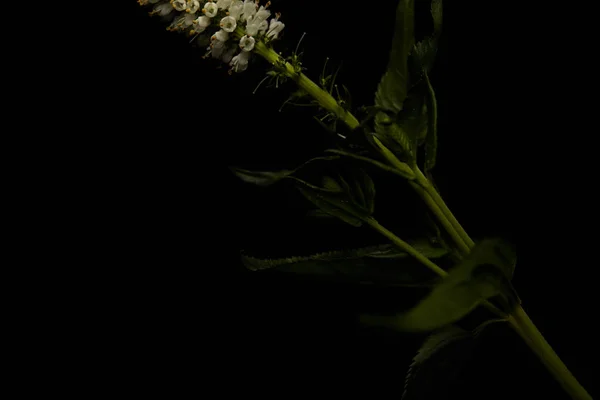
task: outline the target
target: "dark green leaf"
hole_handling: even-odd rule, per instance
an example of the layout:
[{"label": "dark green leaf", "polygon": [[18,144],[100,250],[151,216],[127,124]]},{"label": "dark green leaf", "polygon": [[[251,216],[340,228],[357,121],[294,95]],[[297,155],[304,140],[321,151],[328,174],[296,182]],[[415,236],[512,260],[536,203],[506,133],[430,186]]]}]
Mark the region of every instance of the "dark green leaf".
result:
[{"label": "dark green leaf", "polygon": [[417,306],[405,313],[394,317],[364,316],[363,321],[370,324],[390,326],[403,331],[431,331],[445,326],[459,320],[468,314],[483,301],[499,295],[508,306],[514,306],[514,302],[519,300],[506,276],[507,267],[507,253],[503,242],[496,239],[486,239],[477,244],[468,256],[460,263],[450,271],[441,284],[435,287]]},{"label": "dark green leaf", "polygon": [[412,50],[414,45],[414,0],[399,0],[396,12],[395,32],[392,41],[392,46],[388,63],[387,69],[380,82],[375,97],[375,104],[386,109],[396,113],[402,109],[404,100],[406,98],[408,87],[408,57]]},{"label": "dark green leaf", "polygon": [[374,212],[375,187],[374,183],[368,174],[363,169],[355,169],[355,178],[350,192],[353,193],[353,200],[370,214]]},{"label": "dark green leaf", "polygon": [[333,216],[327,213],[320,209],[313,209],[315,210],[311,210],[306,213],[306,216],[310,217],[321,218],[333,218]]},{"label": "dark green leaf", "polygon": [[431,13],[433,20],[434,30],[433,34],[427,37],[422,41],[415,44],[415,47],[410,57],[414,58],[410,61],[413,66],[416,66],[426,72],[430,72],[434,62],[437,51],[438,42],[442,27],[443,12],[442,11],[442,0],[432,0],[431,9]]},{"label": "dark green leaf", "polygon": [[326,176],[322,178],[322,183],[324,188],[331,191],[340,193],[344,191],[340,184],[334,179],[328,176]]},{"label": "dark green leaf", "polygon": [[[435,275],[406,253],[392,245],[381,245],[357,249],[336,251],[301,257],[292,257],[280,259],[259,259],[247,256],[242,256],[242,261],[247,268],[254,271],[269,269],[282,272],[318,277],[352,283],[375,284],[387,286],[421,287],[433,285],[438,280]],[[443,257],[444,253],[438,253],[438,257]]]},{"label": "dark green leaf", "polygon": [[416,157],[415,158],[416,149],[411,138],[393,119],[383,112],[379,112],[375,118],[375,136],[390,150],[409,164],[414,164]]},{"label": "dark green leaf", "polygon": [[289,178],[293,174],[308,164],[317,161],[327,161],[339,159],[339,156],[325,156],[323,157],[317,157],[309,160],[293,170],[269,171],[253,171],[234,167],[230,167],[233,173],[245,182],[254,184],[260,186],[269,186],[285,178]]},{"label": "dark green leaf", "polygon": [[353,175],[349,175],[347,180],[340,174],[336,178],[328,177],[323,177],[323,188],[316,187],[301,180],[297,186],[301,193],[310,201],[326,213],[339,218],[353,226],[358,227],[362,225],[362,221],[370,216],[374,209],[374,202],[375,190],[373,182],[366,172],[360,169],[354,169]]},{"label": "dark green leaf", "polygon": [[330,193],[309,187],[305,187],[301,185],[297,185],[298,190],[303,194],[303,196],[326,213],[336,217],[349,224],[356,227],[362,226],[362,221],[368,217],[368,213],[350,202],[350,200],[346,194]]},{"label": "dark green leaf", "polygon": [[[433,245],[430,240],[424,239],[409,241],[409,244],[424,256],[430,259],[438,259],[444,257],[449,254],[448,250],[442,247]],[[400,258],[409,257],[408,253],[401,250],[394,246],[390,246],[388,251],[381,251],[369,255],[370,257],[387,258]]]},{"label": "dark green leaf", "polygon": [[428,110],[426,102],[428,94],[426,84],[422,83],[412,88],[405,102],[404,109],[398,114],[397,119],[398,126],[404,133],[409,140],[412,149],[416,149],[419,144],[424,140],[427,135],[428,129]]},{"label": "dark green leaf", "polygon": [[405,381],[405,389],[401,400],[424,400],[446,398],[448,388],[458,376],[472,354],[476,342],[473,334],[456,326],[451,325],[434,333],[426,339],[414,358],[409,368]]}]

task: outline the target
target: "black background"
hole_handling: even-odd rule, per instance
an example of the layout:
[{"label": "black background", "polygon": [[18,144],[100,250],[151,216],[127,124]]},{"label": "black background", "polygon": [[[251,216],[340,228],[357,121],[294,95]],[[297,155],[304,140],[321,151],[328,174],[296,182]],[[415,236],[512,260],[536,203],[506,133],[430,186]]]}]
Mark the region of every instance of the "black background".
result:
[{"label": "black background", "polygon": [[[141,390],[173,392],[209,392],[285,398],[295,395],[353,395],[375,398],[400,397],[407,368],[423,337],[362,329],[355,321],[358,311],[386,307],[415,295],[276,277],[245,271],[239,262],[240,249],[259,256],[287,256],[363,244],[384,243],[375,233],[336,224],[321,224],[304,219],[307,204],[287,185],[261,189],[240,183],[226,168],[231,165],[260,169],[291,168],[330,145],[328,137],[312,119],[312,111],[292,106],[277,111],[293,87],[263,88],[252,94],[267,68],[259,59],[243,73],[231,76],[213,60],[202,60],[203,51],[189,45],[185,36],[165,31],[163,23],[132,2],[109,21],[111,35],[95,39],[103,50],[90,84],[99,111],[90,125],[91,145],[101,152],[94,178],[98,188],[91,195],[101,206],[94,207],[95,223],[104,233],[95,257],[103,263],[118,295],[107,290],[105,300],[118,310],[110,336],[121,350],[116,372],[108,372],[108,380],[135,381]],[[437,93],[440,112],[438,164],[434,172],[442,196],[469,233],[476,238],[498,234],[518,244],[519,260],[514,283],[529,314],[568,366],[590,392],[594,393],[590,364],[588,312],[581,307],[587,300],[581,285],[564,278],[565,269],[579,275],[586,259],[573,259],[570,250],[579,239],[571,236],[571,221],[557,195],[563,171],[549,170],[547,161],[555,159],[530,142],[539,143],[535,118],[528,112],[529,91],[522,89],[525,78],[533,69],[524,61],[523,34],[507,29],[508,11],[448,3],[444,7],[444,32],[432,80]],[[386,65],[394,19],[395,1],[351,6],[346,2],[305,3],[273,1],[272,10],[282,10],[285,35],[276,47],[289,55],[304,31],[308,32],[302,43],[307,76],[317,78],[325,57],[344,63],[338,79],[349,87],[356,105],[369,104]],[[535,357],[507,327],[496,327],[449,394],[464,398],[510,398],[514,397],[567,398]],[[383,174],[375,176],[378,192],[376,217],[398,234],[418,234],[420,204],[401,182]],[[425,33],[430,27],[425,8],[418,10],[417,30]]]}]

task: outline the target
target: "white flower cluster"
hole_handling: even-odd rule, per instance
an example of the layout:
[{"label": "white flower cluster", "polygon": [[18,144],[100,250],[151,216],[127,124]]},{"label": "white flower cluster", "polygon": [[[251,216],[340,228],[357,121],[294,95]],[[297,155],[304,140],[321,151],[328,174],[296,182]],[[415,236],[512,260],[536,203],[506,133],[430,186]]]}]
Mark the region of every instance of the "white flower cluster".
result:
[{"label": "white flower cluster", "polygon": [[257,40],[264,40],[268,41],[277,39],[285,25],[279,19],[281,14],[277,13],[269,20],[271,13],[268,9],[270,2],[263,6],[259,6],[259,0],[219,0],[213,1],[191,0],[138,0],[139,5],[153,5],[152,15],[158,15],[173,18],[169,30],[183,31],[194,36],[200,46],[208,45],[206,57],[210,56],[220,59],[231,66],[231,71],[239,72],[244,71],[247,67],[251,52]]}]

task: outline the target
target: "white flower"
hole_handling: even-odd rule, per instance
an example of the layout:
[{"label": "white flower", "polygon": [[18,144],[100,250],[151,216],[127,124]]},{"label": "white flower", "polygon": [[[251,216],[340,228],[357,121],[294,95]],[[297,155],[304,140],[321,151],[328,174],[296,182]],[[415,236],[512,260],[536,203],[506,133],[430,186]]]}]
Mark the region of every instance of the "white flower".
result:
[{"label": "white flower", "polygon": [[255,39],[251,36],[246,35],[240,39],[239,45],[242,50],[248,52],[252,50],[254,48],[255,44]]},{"label": "white flower", "polygon": [[193,32],[190,33],[200,33],[204,31],[208,26],[210,26],[211,22],[210,18],[209,18],[205,16],[201,16],[199,17],[193,21]]},{"label": "white flower", "polygon": [[218,11],[218,8],[216,3],[212,2],[207,2],[202,10],[202,11],[206,16],[211,18],[216,16]]},{"label": "white flower", "polygon": [[284,24],[279,21],[278,20],[281,14],[277,13],[275,18],[271,19],[268,31],[267,30],[266,36],[271,39],[276,39],[278,38],[278,34],[282,31],[285,26]]},{"label": "white flower", "polygon": [[197,12],[200,8],[200,2],[197,0],[187,0],[187,5],[186,12],[193,14]]},{"label": "white flower", "polygon": [[184,11],[187,7],[187,5],[186,0],[171,0],[171,3],[173,7],[174,8],[178,11]]},{"label": "white flower", "polygon": [[209,48],[209,53],[207,54],[211,54],[214,58],[220,58],[225,50],[226,48],[225,42],[223,41],[218,40],[214,39],[214,35],[213,37]]},{"label": "white flower", "polygon": [[237,20],[239,20],[242,12],[243,11],[244,3],[240,0],[234,0],[230,6],[228,10],[228,15],[231,16]]},{"label": "white flower", "polygon": [[216,40],[223,42],[227,41],[229,38],[229,33],[222,29],[218,31],[211,37],[211,39]]},{"label": "white flower", "polygon": [[194,15],[192,14],[185,13],[183,14],[182,14],[173,21],[170,26],[169,29],[177,30],[184,29],[188,27],[194,23]]},{"label": "white flower", "polygon": [[250,56],[250,52],[241,51],[239,54],[232,58],[231,62],[229,63],[232,68],[235,72],[240,72],[245,71],[248,65],[248,61]]},{"label": "white flower", "polygon": [[264,35],[267,30],[269,26],[269,23],[266,21],[262,21],[258,28],[258,32],[260,35]]},{"label": "white flower", "polygon": [[153,15],[157,14],[161,16],[162,17],[169,15],[173,10],[173,6],[169,3],[161,3],[155,5],[152,12],[149,14]]},{"label": "white flower", "polygon": [[253,36],[257,35],[263,22],[266,22],[266,19],[270,16],[271,12],[264,7],[262,5],[259,10],[254,16],[250,16],[247,21],[246,28],[246,34]]},{"label": "white flower", "polygon": [[257,7],[258,7],[254,0],[245,0],[243,6],[243,10],[242,21],[246,21],[257,12]]},{"label": "white flower", "polygon": [[234,17],[230,16],[225,16],[227,17],[222,18],[220,22],[220,26],[224,31],[229,32],[233,32],[235,29],[237,25],[236,20]]},{"label": "white flower", "polygon": [[216,3],[219,9],[226,9],[231,5],[232,1],[233,0],[217,0],[217,2]]}]

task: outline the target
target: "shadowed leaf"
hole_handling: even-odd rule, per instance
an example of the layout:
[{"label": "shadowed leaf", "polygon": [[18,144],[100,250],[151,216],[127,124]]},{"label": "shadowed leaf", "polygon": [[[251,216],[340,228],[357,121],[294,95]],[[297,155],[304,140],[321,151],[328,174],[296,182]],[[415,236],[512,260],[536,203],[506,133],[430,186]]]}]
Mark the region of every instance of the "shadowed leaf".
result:
[{"label": "shadowed leaf", "polygon": [[307,161],[298,167],[292,170],[270,171],[255,171],[234,167],[230,167],[233,173],[245,182],[254,184],[260,186],[269,186],[291,176],[293,174],[310,163],[317,161],[329,161],[339,159],[339,156],[323,156],[321,157],[316,157]]},{"label": "shadowed leaf", "polygon": [[475,344],[475,338],[473,334],[456,326],[449,326],[434,333],[427,338],[419,349],[410,366],[405,379],[405,388],[401,400],[423,400],[448,398],[448,389],[452,382],[457,378],[472,354]]},{"label": "shadowed leaf", "polygon": [[400,0],[396,10],[396,14],[395,29],[387,69],[380,82],[375,97],[375,104],[394,113],[398,112],[402,109],[404,100],[406,97],[408,89],[408,57],[414,46],[414,0]]},{"label": "shadowed leaf", "polygon": [[388,326],[403,331],[429,331],[441,328],[461,319],[468,314],[484,300],[497,296],[501,300],[506,312],[510,312],[510,308],[518,304],[519,300],[507,276],[507,271],[510,271],[510,257],[507,257],[505,242],[498,239],[486,239],[477,244],[471,252],[464,260],[451,270],[441,283],[437,286],[421,301],[412,309],[395,317],[373,316],[363,316],[362,321],[368,324]]},{"label": "shadowed leaf", "polygon": [[[277,259],[260,259],[244,255],[241,260],[247,268],[254,271],[261,270],[269,270],[323,278],[331,280],[351,283],[374,284],[386,286],[421,287],[432,285],[439,280],[434,274],[405,252],[392,245],[380,245],[356,249],[335,251],[300,257],[293,257]],[[447,253],[442,249],[435,249],[424,241],[413,242],[413,247],[426,248],[434,258],[443,258]]]}]

